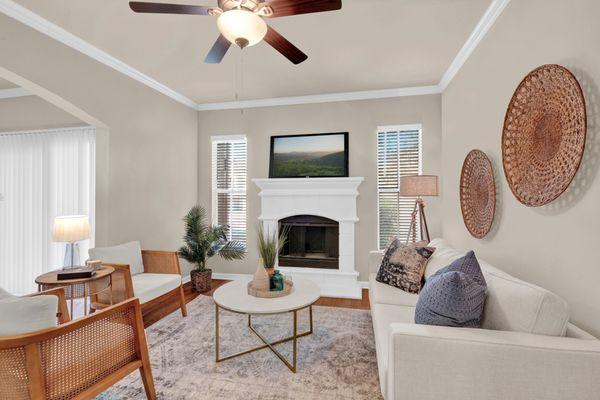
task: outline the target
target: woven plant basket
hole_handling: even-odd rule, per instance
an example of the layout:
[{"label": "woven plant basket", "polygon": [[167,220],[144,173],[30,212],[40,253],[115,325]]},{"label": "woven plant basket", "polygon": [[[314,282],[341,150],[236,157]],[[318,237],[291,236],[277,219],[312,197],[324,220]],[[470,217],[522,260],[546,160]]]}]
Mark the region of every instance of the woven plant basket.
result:
[{"label": "woven plant basket", "polygon": [[195,292],[203,293],[211,290],[212,276],[212,269],[208,269],[203,271],[193,270],[190,273],[192,287]]}]

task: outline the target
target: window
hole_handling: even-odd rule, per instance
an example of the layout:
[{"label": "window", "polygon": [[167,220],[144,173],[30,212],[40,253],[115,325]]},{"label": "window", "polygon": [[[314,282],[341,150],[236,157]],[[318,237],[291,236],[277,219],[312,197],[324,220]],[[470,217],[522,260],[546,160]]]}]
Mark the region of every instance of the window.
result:
[{"label": "window", "polygon": [[34,279],[39,275],[64,265],[65,244],[52,242],[52,230],[54,218],[61,215],[89,215],[91,239],[79,242],[81,261],[86,259],[89,246],[93,246],[94,230],[95,146],[95,132],[93,128],[77,128],[7,133],[0,133],[0,286],[13,294],[26,294],[37,290]]},{"label": "window", "polygon": [[229,240],[235,240],[246,244],[246,191],[247,169],[247,144],[245,136],[217,136],[212,138],[212,220],[214,224],[226,226],[229,228],[227,236]]},{"label": "window", "polygon": [[401,197],[399,193],[400,177],[420,174],[422,167],[421,140],[421,125],[416,125],[405,126],[379,127],[377,136],[378,208],[379,223],[378,228],[378,242],[380,250],[385,248],[391,236],[399,236],[403,238],[408,234],[415,198]]}]

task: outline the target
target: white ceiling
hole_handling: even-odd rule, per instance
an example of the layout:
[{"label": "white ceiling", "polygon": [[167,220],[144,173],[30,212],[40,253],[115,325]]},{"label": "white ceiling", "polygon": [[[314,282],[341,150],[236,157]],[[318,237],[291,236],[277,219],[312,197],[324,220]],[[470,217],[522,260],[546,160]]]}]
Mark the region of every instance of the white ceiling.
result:
[{"label": "white ceiling", "polygon": [[[296,67],[264,43],[242,51],[232,46],[223,63],[216,65],[204,64],[203,59],[218,35],[214,18],[202,16],[136,14],[130,11],[126,0],[15,0],[20,4],[198,103],[294,96],[432,85],[436,85],[471,33],[489,5],[491,0],[343,0],[342,11],[280,18],[267,21],[308,55],[310,60]],[[174,3],[215,5],[217,0],[163,0]]]}]

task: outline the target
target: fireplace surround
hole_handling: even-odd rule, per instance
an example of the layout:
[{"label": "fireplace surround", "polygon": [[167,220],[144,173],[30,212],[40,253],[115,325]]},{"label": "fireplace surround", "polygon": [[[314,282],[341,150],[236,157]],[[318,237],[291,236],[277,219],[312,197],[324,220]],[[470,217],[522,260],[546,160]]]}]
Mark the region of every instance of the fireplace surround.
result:
[{"label": "fireplace surround", "polygon": [[[358,221],[356,200],[359,194],[358,188],[364,178],[360,177],[346,177],[342,178],[302,178],[254,179],[253,181],[260,189],[259,195],[261,200],[261,214],[259,218],[263,225],[265,232],[277,232],[281,222],[299,223],[297,218],[310,219],[301,223],[331,226],[337,222],[338,262],[337,268],[315,267],[308,258],[323,257],[323,252],[319,252],[308,243],[308,256],[304,261],[295,259],[296,265],[290,266],[290,258],[279,260],[278,267],[283,273],[294,277],[310,279],[320,287],[322,295],[326,296],[348,298],[361,298],[362,294],[355,265],[355,225]],[[302,243],[305,247],[307,242],[297,242]]]}]

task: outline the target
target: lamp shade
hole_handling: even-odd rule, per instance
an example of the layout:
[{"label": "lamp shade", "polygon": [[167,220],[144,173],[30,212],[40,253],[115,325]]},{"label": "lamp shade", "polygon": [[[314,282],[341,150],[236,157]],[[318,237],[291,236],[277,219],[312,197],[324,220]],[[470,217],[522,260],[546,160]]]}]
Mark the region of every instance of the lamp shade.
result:
[{"label": "lamp shade", "polygon": [[65,242],[72,243],[89,238],[90,228],[88,216],[84,215],[76,215],[72,216],[60,216],[55,218],[54,222],[52,235],[55,242]]},{"label": "lamp shade", "polygon": [[218,29],[229,42],[237,44],[241,47],[252,46],[260,42],[265,36],[267,32],[267,25],[261,17],[247,10],[239,9],[234,9],[225,12],[219,16],[217,23]]},{"label": "lamp shade", "polygon": [[413,176],[405,176],[400,178],[400,195],[408,197],[417,196],[438,196],[438,177],[433,175],[415,175]]}]

